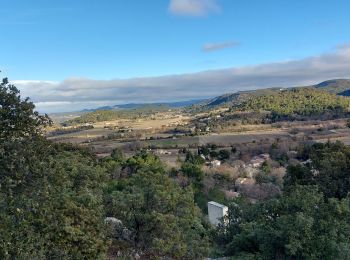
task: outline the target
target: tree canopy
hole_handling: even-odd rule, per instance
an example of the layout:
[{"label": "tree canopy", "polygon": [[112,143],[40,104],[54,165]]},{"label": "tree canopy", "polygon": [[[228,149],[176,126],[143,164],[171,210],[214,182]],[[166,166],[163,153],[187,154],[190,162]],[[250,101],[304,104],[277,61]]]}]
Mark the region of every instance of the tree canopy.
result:
[{"label": "tree canopy", "polygon": [[[202,222],[201,212],[195,204],[192,187],[181,187],[177,181],[169,176],[164,166],[155,155],[143,151],[127,160],[120,150],[115,150],[110,157],[99,160],[88,150],[69,144],[56,144],[46,139],[42,134],[42,129],[50,123],[50,119],[34,111],[34,105],[27,99],[22,100],[17,89],[5,80],[1,86],[0,113],[1,117],[0,162],[0,259],[106,259],[108,253],[113,253],[113,248],[117,248],[117,253],[127,258],[134,257],[136,252],[145,259],[164,257],[174,259],[191,259],[205,257],[208,246],[208,236]],[[123,224],[124,236],[110,236],[105,221],[106,217],[115,218]]]},{"label": "tree canopy", "polygon": [[350,230],[350,202],[349,198],[341,200],[336,199],[324,200],[323,195],[315,186],[295,186],[279,198],[273,199],[266,202],[253,205],[242,202],[236,202],[230,206],[229,221],[228,227],[219,229],[216,239],[218,244],[222,246],[227,255],[232,255],[239,259],[347,259],[350,252],[350,236],[348,235]]},{"label": "tree canopy", "polygon": [[42,129],[47,125],[52,124],[50,118],[46,115],[41,115],[36,111],[34,111],[35,106],[27,97],[22,101],[19,91],[13,84],[9,84],[8,78],[4,78],[0,84],[0,141],[10,140],[18,138],[28,137],[40,134]]},{"label": "tree canopy", "polygon": [[326,112],[339,113],[347,112],[350,106],[350,99],[347,97],[338,96],[325,91],[309,88],[297,88],[284,90],[267,95],[251,98],[240,104],[233,107],[233,109],[237,109],[243,111],[266,111],[271,112],[271,115],[274,119],[283,118],[294,116],[306,116],[319,115]]},{"label": "tree canopy", "polygon": [[350,173],[350,148],[338,142],[333,144],[329,142],[324,144],[305,145],[301,147],[298,157],[303,163],[289,166],[284,181],[284,191],[280,196],[266,201],[253,204],[243,199],[238,199],[229,206],[228,224],[219,228],[216,232],[215,242],[225,254],[238,259],[348,259],[350,251],[350,199],[349,195],[350,189],[349,181]]},{"label": "tree canopy", "polygon": [[0,259],[35,259],[54,258],[65,259],[100,258],[104,256],[106,251],[103,224],[104,210],[102,202],[102,188],[105,178],[105,171],[98,165],[94,156],[87,151],[71,145],[55,144],[47,140],[41,135],[43,128],[52,122],[47,115],[42,116],[34,110],[34,104],[27,98],[22,100],[16,87],[4,79],[0,87],[0,224],[1,228],[0,241]]},{"label": "tree canopy", "polygon": [[[166,257],[173,259],[195,259],[206,256],[208,245],[208,237],[207,232],[202,223],[201,212],[195,204],[193,191],[191,186],[181,187],[178,182],[167,173],[159,158],[149,153],[142,151],[125,161],[118,161],[121,167],[113,167],[129,174],[116,174],[111,170],[112,175],[117,177],[109,183],[105,193],[106,214],[121,221],[124,232],[116,232],[112,234],[113,244],[117,251],[123,252],[123,256],[130,256],[136,253],[143,258],[152,259]],[[106,160],[107,165],[113,165],[110,159]],[[119,159],[111,159],[116,161]]]}]

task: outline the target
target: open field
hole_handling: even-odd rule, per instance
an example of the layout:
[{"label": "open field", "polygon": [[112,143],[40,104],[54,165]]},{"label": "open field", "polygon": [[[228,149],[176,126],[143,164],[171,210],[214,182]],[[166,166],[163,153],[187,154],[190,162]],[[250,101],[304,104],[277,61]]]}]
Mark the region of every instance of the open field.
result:
[{"label": "open field", "polygon": [[[83,146],[92,148],[97,155],[103,157],[108,155],[116,148],[120,148],[127,154],[131,155],[136,151],[141,148],[151,149],[155,151],[158,149],[166,149],[170,154],[160,156],[167,164],[175,166],[178,155],[179,148],[187,148],[196,149],[201,146],[212,144],[222,148],[227,147],[243,147],[248,145],[257,149],[263,145],[268,146],[277,141],[282,141],[288,143],[298,143],[307,141],[318,142],[334,141],[339,140],[350,145],[350,131],[346,124],[346,119],[327,120],[291,121],[280,122],[271,124],[237,124],[220,130],[192,132],[196,125],[192,122],[197,122],[198,115],[191,116],[188,114],[170,110],[168,111],[158,112],[145,118],[142,117],[134,119],[121,119],[110,121],[98,122],[91,125],[92,129],[84,130],[50,136],[49,138],[57,142],[67,142],[79,144]],[[177,132],[179,128],[188,130],[182,134]],[[199,114],[200,117],[208,117],[210,114]],[[65,129],[74,129],[74,127],[69,127]]]},{"label": "open field", "polygon": [[[140,138],[146,138],[150,136],[162,137],[162,133],[167,129],[188,124],[190,117],[177,114],[173,112],[165,112],[149,118],[129,119],[121,119],[110,121],[98,122],[92,124],[93,129],[84,130],[71,133],[65,133],[49,137],[49,139],[56,141],[60,141],[76,143],[81,143],[93,141],[94,139],[104,137],[122,132],[128,132],[137,131],[141,133]],[[67,127],[63,129],[74,129],[74,127]]]},{"label": "open field", "polygon": [[[155,149],[162,149],[177,150],[180,148],[185,148],[190,147],[194,148],[208,144],[214,144],[220,147],[224,147],[235,146],[249,143],[257,145],[262,142],[267,142],[272,143],[276,140],[293,141],[314,141],[325,142],[329,140],[333,141],[338,140],[345,142],[346,144],[350,144],[350,130],[345,128],[343,129],[316,131],[314,125],[307,127],[305,126],[301,129],[293,129],[293,130],[285,128],[271,128],[270,130],[252,131],[233,133],[208,134],[199,136],[187,136],[174,138],[169,138],[153,140],[124,141],[123,139],[115,140],[104,140],[92,141],[89,143],[84,143],[83,145],[91,147],[98,154],[108,155],[112,150],[118,147],[127,151],[143,147],[149,147]],[[93,135],[98,136],[111,132],[105,129],[94,129],[68,135],[73,139],[68,139],[65,141],[73,142],[78,140],[82,141]],[[298,131],[295,133],[292,131]]]},{"label": "open field", "polygon": [[143,118],[132,120],[134,119],[123,119],[103,122],[93,123],[96,128],[110,127],[114,127],[131,128],[136,130],[139,129],[160,129],[166,127],[186,124],[189,121],[190,117],[172,113],[168,111],[167,113],[163,113],[157,116],[148,118]]}]

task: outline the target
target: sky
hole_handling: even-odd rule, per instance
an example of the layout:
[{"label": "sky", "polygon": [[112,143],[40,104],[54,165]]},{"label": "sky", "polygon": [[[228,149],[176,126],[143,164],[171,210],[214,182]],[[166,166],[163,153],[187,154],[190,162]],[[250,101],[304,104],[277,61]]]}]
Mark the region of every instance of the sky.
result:
[{"label": "sky", "polygon": [[23,96],[29,96],[41,112],[77,111],[83,109],[115,104],[175,101],[212,97],[222,94],[242,90],[271,87],[288,87],[312,84],[332,78],[350,78],[350,21],[348,13],[350,0],[283,0],[142,0],[50,0],[0,0],[0,64],[1,76],[6,77],[20,89]]}]

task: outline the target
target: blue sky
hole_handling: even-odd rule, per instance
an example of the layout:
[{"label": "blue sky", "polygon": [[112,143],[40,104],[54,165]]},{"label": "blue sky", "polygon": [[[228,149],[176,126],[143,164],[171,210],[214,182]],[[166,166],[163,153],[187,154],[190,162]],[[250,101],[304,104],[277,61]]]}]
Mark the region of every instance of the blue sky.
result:
[{"label": "blue sky", "polygon": [[[349,1],[333,0],[278,1],[274,0],[152,0],[148,1],[136,0],[64,0],[58,1],[36,0],[0,0],[0,25],[2,36],[0,47],[0,68],[4,75],[17,82],[22,91],[40,105],[51,103],[49,108],[55,110],[55,104],[70,102],[72,109],[115,102],[119,103],[138,102],[137,93],[139,84],[130,84],[139,78],[151,79],[158,76],[183,75],[198,76],[198,72],[212,70],[249,68],[255,71],[257,65],[262,72],[266,69],[261,64],[269,65],[274,63],[301,61],[331,55],[346,56],[350,36]],[[215,84],[205,92],[201,92],[201,84],[193,87],[187,96],[171,84],[162,83],[162,87],[172,91],[174,99],[187,99],[214,95],[247,87],[266,87],[270,82],[263,82],[261,86],[252,80],[250,85],[248,74],[246,81],[231,88],[229,82]],[[84,85],[87,89],[98,80],[101,84],[101,90],[114,88],[114,92],[107,92],[104,97],[94,101],[94,94],[80,100],[82,84],[78,79],[84,79]],[[298,84],[322,80],[320,69],[317,77],[311,73],[309,79],[303,76],[300,81],[291,81],[286,78],[282,83]],[[146,101],[168,101],[169,97],[156,95]],[[339,77],[350,76],[342,72],[338,74],[329,74],[329,76]],[[44,98],[40,93],[45,89],[50,98]],[[150,92],[155,91],[152,87],[158,83],[149,82]],[[114,85],[113,80],[126,80]],[[60,87],[66,91],[63,95],[59,90]],[[272,85],[279,83],[271,80]],[[268,73],[265,77],[274,77]],[[108,88],[102,83],[109,84]],[[111,97],[111,93],[117,98]]]}]

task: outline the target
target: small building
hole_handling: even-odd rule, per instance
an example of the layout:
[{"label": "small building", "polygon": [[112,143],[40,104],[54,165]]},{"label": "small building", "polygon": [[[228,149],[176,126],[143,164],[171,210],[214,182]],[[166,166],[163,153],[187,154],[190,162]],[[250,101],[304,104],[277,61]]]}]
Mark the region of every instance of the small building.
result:
[{"label": "small building", "polygon": [[210,162],[210,165],[213,167],[217,167],[221,165],[221,161],[217,160],[214,160]]},{"label": "small building", "polygon": [[208,211],[209,221],[212,225],[217,226],[220,224],[222,219],[224,219],[224,223],[225,221],[225,219],[224,218],[227,217],[228,213],[228,207],[213,201],[209,201],[211,202],[208,202]]}]

